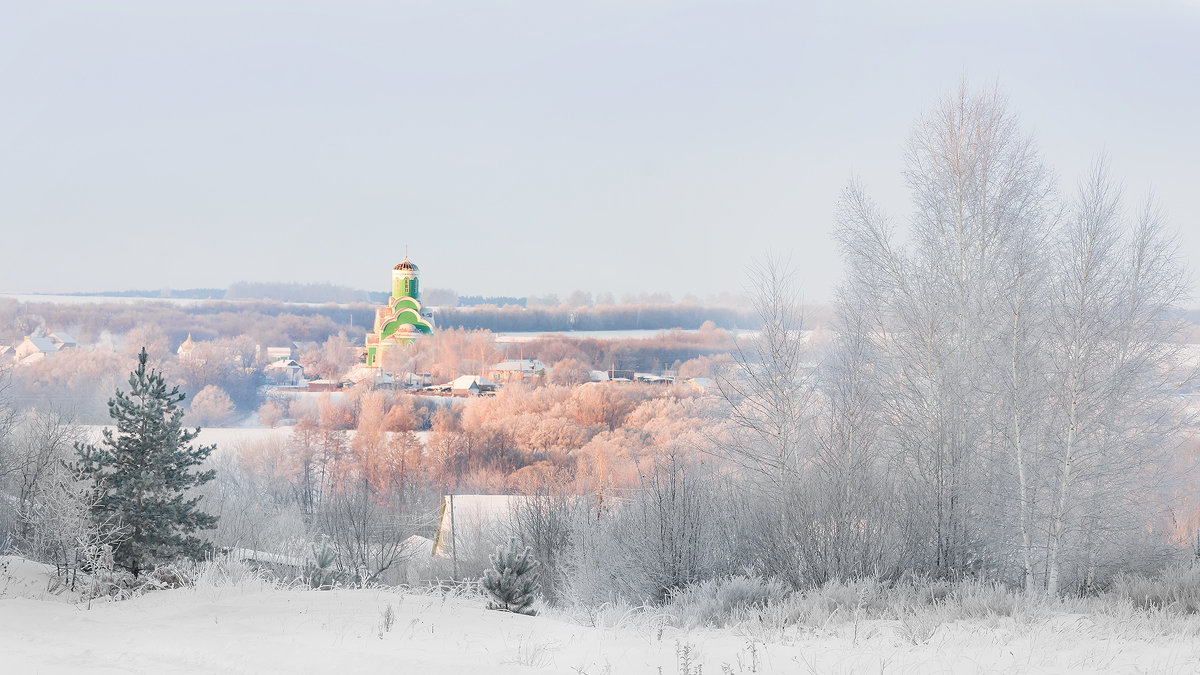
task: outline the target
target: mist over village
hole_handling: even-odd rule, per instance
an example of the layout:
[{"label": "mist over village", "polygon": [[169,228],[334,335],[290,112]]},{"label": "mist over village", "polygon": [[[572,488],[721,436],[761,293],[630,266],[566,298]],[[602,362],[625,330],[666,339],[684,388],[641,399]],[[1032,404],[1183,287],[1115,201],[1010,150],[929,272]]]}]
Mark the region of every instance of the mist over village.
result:
[{"label": "mist over village", "polygon": [[74,3],[7,7],[0,31],[0,367],[0,659],[10,673],[1177,673],[1200,672],[1200,308],[1195,285],[1200,233],[1195,157],[1200,156],[1200,3],[1184,0],[1131,3],[546,3],[275,3]]}]

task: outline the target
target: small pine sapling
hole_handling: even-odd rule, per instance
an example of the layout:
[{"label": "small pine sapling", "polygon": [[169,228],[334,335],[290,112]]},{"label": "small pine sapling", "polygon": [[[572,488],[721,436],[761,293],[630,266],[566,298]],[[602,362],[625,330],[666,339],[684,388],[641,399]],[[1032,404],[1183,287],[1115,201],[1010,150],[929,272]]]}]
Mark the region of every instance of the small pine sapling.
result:
[{"label": "small pine sapling", "polygon": [[531,549],[527,546],[523,552],[518,551],[516,540],[511,538],[507,547],[498,545],[496,553],[490,556],[492,567],[486,570],[480,582],[494,600],[487,605],[489,609],[518,613],[532,616],[537,613],[531,606],[540,587],[540,578],[539,563],[533,559]]},{"label": "small pine sapling", "polygon": [[304,581],[312,588],[318,590],[329,590],[340,583],[344,583],[346,578],[345,573],[336,567],[336,552],[329,547],[328,541],[323,540],[321,548],[312,547],[312,558],[305,563],[303,574]]}]

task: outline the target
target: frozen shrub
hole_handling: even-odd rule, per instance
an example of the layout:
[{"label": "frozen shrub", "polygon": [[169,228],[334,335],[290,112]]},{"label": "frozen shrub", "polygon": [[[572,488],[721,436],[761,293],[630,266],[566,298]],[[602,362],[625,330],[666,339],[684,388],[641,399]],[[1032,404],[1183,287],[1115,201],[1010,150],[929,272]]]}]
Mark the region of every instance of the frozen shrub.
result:
[{"label": "frozen shrub", "polygon": [[997,583],[989,583],[968,580],[956,584],[948,600],[951,604],[959,608],[960,615],[965,618],[978,618],[992,616],[1014,616],[1022,606],[1022,594]]},{"label": "frozen shrub", "polygon": [[194,581],[191,575],[179,565],[171,564],[157,567],[145,576],[144,584],[153,586],[155,590],[173,589],[193,585]]},{"label": "frozen shrub", "polygon": [[535,557],[540,565],[543,597],[552,602],[559,598],[559,583],[564,575],[565,560],[583,500],[570,495],[565,487],[566,479],[564,475],[543,475],[536,475],[522,491],[529,496],[512,504],[510,515],[513,535],[532,548]]},{"label": "frozen shrub", "polygon": [[1187,614],[1200,613],[1200,565],[1178,565],[1167,568],[1155,577],[1146,577],[1121,574],[1114,579],[1109,594],[1118,598],[1128,600],[1136,607],[1143,610],[1158,609],[1168,609]]},{"label": "frozen shrub", "polygon": [[227,588],[240,589],[254,588],[259,590],[278,586],[280,582],[270,571],[258,567],[258,563],[242,560],[230,555],[218,555],[212,559],[193,563],[185,561],[180,563],[181,574],[188,580],[187,585],[198,591],[216,591]]},{"label": "frozen shrub", "polygon": [[600,510],[574,512],[569,543],[560,561],[562,576],[558,592],[559,599],[569,604],[598,604],[618,601],[634,605],[665,603],[677,590],[702,581],[718,578],[747,568],[751,563],[739,538],[741,530],[733,516],[739,510],[730,484],[708,465],[690,458],[680,448],[668,448],[645,463],[638,488],[619,501],[611,500]]},{"label": "frozen shrub", "polygon": [[774,579],[764,579],[754,576],[737,575],[718,579],[713,579],[688,586],[674,593],[671,598],[667,609],[684,625],[703,625],[722,626],[733,620],[740,610],[762,608],[772,603],[778,602],[787,597],[788,591],[784,584]]}]

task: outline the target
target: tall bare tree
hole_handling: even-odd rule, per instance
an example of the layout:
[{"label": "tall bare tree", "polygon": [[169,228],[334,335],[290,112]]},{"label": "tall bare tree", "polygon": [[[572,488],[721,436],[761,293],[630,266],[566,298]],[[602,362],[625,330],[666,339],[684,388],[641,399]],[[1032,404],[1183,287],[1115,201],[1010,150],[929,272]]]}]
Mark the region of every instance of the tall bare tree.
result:
[{"label": "tall bare tree", "polygon": [[1074,206],[1064,206],[1035,147],[997,92],[970,93],[963,86],[920,121],[908,146],[906,180],[915,204],[906,244],[855,181],[839,203],[837,234],[847,263],[848,279],[840,301],[842,312],[862,318],[839,329],[869,337],[871,374],[882,389],[878,400],[885,417],[877,444],[903,477],[897,493],[930,544],[924,566],[941,574],[959,574],[1016,563],[1016,575],[1030,591],[1042,584],[1050,595],[1060,592],[1064,555],[1082,572],[1079,584],[1091,584],[1117,534],[1129,535],[1150,518],[1143,507],[1162,461],[1153,452],[1169,445],[1178,419],[1169,408],[1175,324],[1168,319],[1185,288],[1172,241],[1153,205],[1145,208],[1132,228],[1123,219],[1120,194],[1101,163],[1083,185]]},{"label": "tall bare tree", "polygon": [[907,246],[898,245],[893,228],[855,181],[847,189],[839,206],[837,235],[847,260],[854,301],[868,303],[870,317],[862,324],[873,328],[880,356],[876,373],[887,381],[888,435],[909,475],[917,508],[925,514],[931,542],[930,563],[941,574],[958,574],[977,564],[983,504],[978,499],[994,401],[994,392],[979,386],[981,374],[988,372],[990,344],[1005,324],[1004,299],[1013,287],[1005,277],[1030,241],[1029,232],[1044,231],[1054,192],[1053,182],[1030,138],[1023,134],[999,91],[973,93],[963,84],[918,122],[907,148],[905,177],[914,206]]},{"label": "tall bare tree", "polygon": [[754,308],[760,320],[759,334],[737,344],[734,356],[736,368],[730,376],[717,379],[718,388],[732,412],[732,418],[741,432],[737,441],[729,447],[731,457],[739,464],[770,482],[786,483],[794,479],[802,464],[803,428],[810,415],[811,385],[805,382],[807,353],[802,328],[802,311],[794,282],[794,271],[780,259],[768,259],[750,271]]},{"label": "tall bare tree", "polygon": [[1187,286],[1177,258],[1175,239],[1167,233],[1157,208],[1149,201],[1131,226],[1123,215],[1121,190],[1111,178],[1102,159],[1081,184],[1073,211],[1059,235],[1051,321],[1052,414],[1048,439],[1056,465],[1047,542],[1047,592],[1054,595],[1060,590],[1062,559],[1073,529],[1086,572],[1082,584],[1094,582],[1098,547],[1116,531],[1131,529],[1131,506],[1148,495],[1156,470],[1167,463],[1157,453],[1171,442],[1179,418],[1170,411],[1176,325],[1169,313],[1183,297]]}]

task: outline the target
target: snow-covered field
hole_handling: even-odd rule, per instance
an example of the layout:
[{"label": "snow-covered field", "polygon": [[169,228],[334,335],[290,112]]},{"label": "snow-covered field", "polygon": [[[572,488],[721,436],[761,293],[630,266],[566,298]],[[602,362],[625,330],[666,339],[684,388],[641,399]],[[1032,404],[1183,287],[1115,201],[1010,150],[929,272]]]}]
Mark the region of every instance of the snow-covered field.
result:
[{"label": "snow-covered field", "polygon": [[923,630],[899,621],[832,620],[823,628],[771,630],[761,627],[679,629],[652,612],[600,612],[587,624],[552,610],[534,618],[485,610],[482,598],[396,590],[285,590],[252,579],[151,593],[127,601],[84,604],[44,593],[46,568],[16,558],[0,559],[0,671],[7,673],[509,673],[692,673],[1192,673],[1200,671],[1200,640],[1162,633],[1106,618],[1058,613],[1031,621],[1002,617],[955,622]]},{"label": "snow-covered field", "polygon": [[[204,427],[194,444],[199,445],[215,444],[219,451],[255,442],[276,441],[285,442],[290,438],[293,428],[287,425],[275,428],[257,427],[248,428],[234,427]],[[102,430],[109,427],[102,425],[83,425],[87,441],[93,443],[100,443]]]}]

